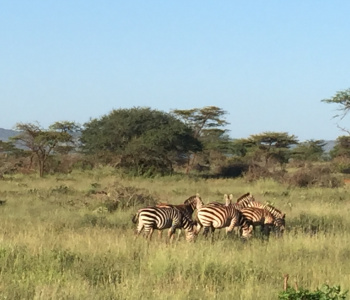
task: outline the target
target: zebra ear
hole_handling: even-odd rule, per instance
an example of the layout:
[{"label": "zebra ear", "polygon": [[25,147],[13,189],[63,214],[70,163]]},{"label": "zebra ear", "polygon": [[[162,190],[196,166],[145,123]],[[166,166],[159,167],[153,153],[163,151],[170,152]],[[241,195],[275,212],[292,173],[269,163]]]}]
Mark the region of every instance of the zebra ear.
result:
[{"label": "zebra ear", "polygon": [[233,194],[230,194],[229,196],[229,200],[232,201],[233,197]]},{"label": "zebra ear", "polygon": [[286,214],[284,213],[283,212],[282,218],[285,219]]},{"label": "zebra ear", "polygon": [[227,194],[224,195],[225,205],[228,206],[231,202],[231,201],[228,196]]}]

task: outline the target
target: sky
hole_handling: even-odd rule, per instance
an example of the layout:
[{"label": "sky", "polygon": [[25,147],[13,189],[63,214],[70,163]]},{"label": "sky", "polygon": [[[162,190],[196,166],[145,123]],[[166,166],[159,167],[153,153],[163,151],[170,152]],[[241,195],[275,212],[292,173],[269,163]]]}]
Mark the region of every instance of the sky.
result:
[{"label": "sky", "polygon": [[[239,1],[231,0],[209,1],[205,0],[147,1],[33,0],[13,0],[0,2],[0,102],[0,128],[13,129],[17,123],[38,123],[44,128],[58,121],[73,121],[82,125],[93,119],[98,119],[115,109],[138,107],[148,107],[166,112],[176,109],[202,108],[206,106],[216,106],[227,112],[224,117],[230,124],[225,127],[232,138],[246,138],[252,135],[270,131],[283,132],[294,135],[301,141],[314,139],[333,140],[345,133],[337,127],[337,119],[332,118],[338,111],[337,105],[324,103],[322,99],[333,97],[336,92],[350,88],[350,17],[350,0]],[[349,116],[338,123],[343,127],[349,127]]]}]

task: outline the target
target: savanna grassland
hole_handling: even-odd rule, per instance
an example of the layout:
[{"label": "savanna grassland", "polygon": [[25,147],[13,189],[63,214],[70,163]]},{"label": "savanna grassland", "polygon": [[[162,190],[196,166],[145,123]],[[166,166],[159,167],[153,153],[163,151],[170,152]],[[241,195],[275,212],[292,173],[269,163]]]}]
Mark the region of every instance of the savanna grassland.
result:
[{"label": "savanna grassland", "polygon": [[[324,283],[341,286],[342,290],[350,289],[350,208],[349,187],[329,189],[323,188],[289,188],[269,180],[248,183],[241,179],[191,179],[178,176],[148,179],[123,177],[107,167],[85,172],[75,171],[66,175],[53,175],[43,178],[33,175],[6,175],[0,182],[0,200],[8,201],[0,207],[1,222],[0,237],[0,299],[192,299],[276,299],[283,288],[283,275],[289,273],[291,286],[296,280],[299,287],[315,289]],[[256,237],[245,243],[233,235],[226,238],[224,231],[215,231],[216,241],[204,240],[200,234],[195,243],[187,243],[182,236],[172,244],[166,243],[164,233],[161,241],[155,233],[150,243],[141,237],[134,239],[135,226],[131,221],[132,214],[141,206],[132,206],[133,193],[157,201],[172,203],[183,203],[189,196],[199,193],[205,203],[213,201],[223,201],[223,194],[232,193],[236,198],[247,192],[251,192],[259,202],[268,201],[286,213],[287,229],[283,238],[270,237],[269,242]],[[126,207],[114,202],[118,190],[129,191],[124,193]]]}]

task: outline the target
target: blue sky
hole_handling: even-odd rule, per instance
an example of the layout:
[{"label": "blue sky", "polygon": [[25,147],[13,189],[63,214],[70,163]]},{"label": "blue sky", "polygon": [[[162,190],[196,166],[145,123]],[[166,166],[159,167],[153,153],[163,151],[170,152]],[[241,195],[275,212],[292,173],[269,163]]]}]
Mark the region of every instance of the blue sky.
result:
[{"label": "blue sky", "polygon": [[[22,1],[3,1],[0,5],[0,38],[1,42],[0,93],[1,101],[0,128],[12,129],[17,122],[37,122],[45,128],[57,121],[73,121],[83,124],[93,118],[99,118],[114,109],[137,107],[149,107],[167,112],[173,109],[188,109],[214,105],[227,111],[226,120],[231,123],[227,127],[230,137],[241,138],[267,131],[287,132],[296,135],[300,141],[311,139],[335,139],[345,133],[338,129],[332,116],[336,114],[337,105],[322,103],[322,99],[331,97],[338,91],[350,88],[350,17],[350,1],[318,1],[314,0],[274,1],[181,1],[67,1]],[[339,124],[349,128],[349,116]]]}]

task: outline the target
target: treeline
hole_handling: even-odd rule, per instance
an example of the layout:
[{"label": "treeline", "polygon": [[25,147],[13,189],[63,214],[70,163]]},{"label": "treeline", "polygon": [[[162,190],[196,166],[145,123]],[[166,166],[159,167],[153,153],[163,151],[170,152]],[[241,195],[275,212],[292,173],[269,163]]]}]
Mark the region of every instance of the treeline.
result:
[{"label": "treeline", "polygon": [[[67,121],[56,122],[46,129],[37,124],[27,123],[18,123],[15,129],[21,132],[6,142],[0,141],[0,158],[1,162],[0,175],[20,172],[24,173],[39,171],[40,176],[50,173],[63,172],[71,172],[74,168],[91,169],[100,165],[109,165],[123,172],[136,176],[170,175],[175,173],[196,174],[200,176],[223,177],[231,177],[244,176],[249,180],[269,177],[303,186],[314,184],[332,186],[337,186],[339,183],[332,174],[339,173],[350,173],[350,136],[339,136],[331,153],[324,153],[325,140],[311,140],[299,142],[297,137],[284,132],[265,132],[242,139],[231,139],[225,126],[230,123],[226,120],[226,112],[218,107],[212,106],[187,110],[174,110],[168,113],[149,108],[116,109],[98,119],[93,119],[82,125]],[[327,177],[322,184],[322,175]]]}]

